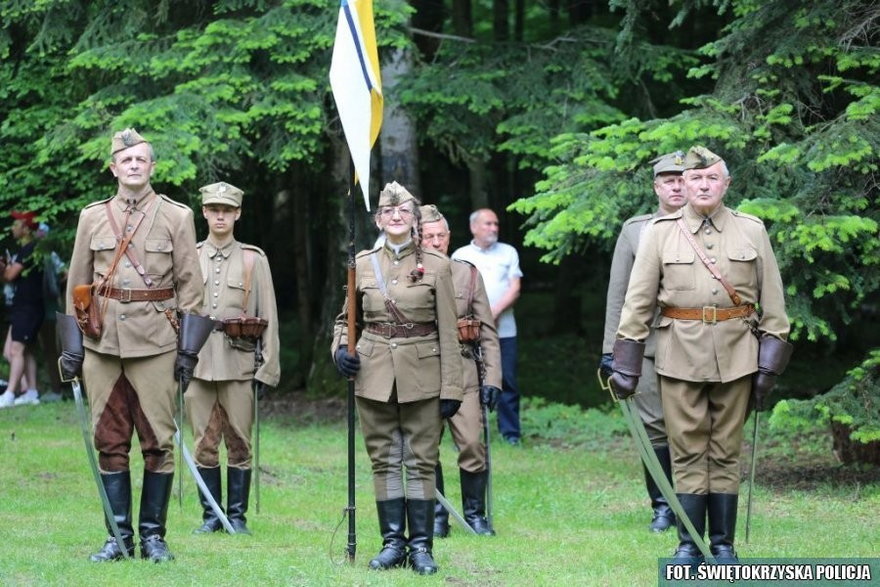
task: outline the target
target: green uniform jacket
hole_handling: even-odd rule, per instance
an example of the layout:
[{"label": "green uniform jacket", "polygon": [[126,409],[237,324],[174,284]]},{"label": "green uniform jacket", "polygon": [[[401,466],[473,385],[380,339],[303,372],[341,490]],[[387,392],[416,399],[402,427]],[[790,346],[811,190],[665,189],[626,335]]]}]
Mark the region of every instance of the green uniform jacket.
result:
[{"label": "green uniform jacket", "polygon": [[[476,275],[472,306],[473,315],[481,321],[480,332],[483,360],[486,371],[484,384],[493,386],[500,389],[502,384],[502,376],[500,366],[500,348],[496,327],[481,275],[471,263],[463,260],[453,260],[451,266],[455,292],[456,313],[459,318],[469,315],[468,297],[473,271]],[[479,384],[476,362],[464,356],[462,378],[465,393],[478,390]],[[463,347],[470,347],[470,344],[463,344]],[[465,353],[470,348],[464,348]]]},{"label": "green uniform jacket", "polygon": [[[643,215],[632,217],[625,221],[617,240],[613,255],[606,298],[606,310],[604,334],[602,346],[602,353],[612,353],[624,301],[641,236],[644,231],[653,219],[660,216],[659,212],[652,215]],[[656,346],[655,338],[652,332],[646,339],[645,357],[654,358]]]},{"label": "green uniform jacket", "polygon": [[[407,277],[416,267],[414,245],[410,243],[402,249],[398,258],[387,246],[359,253],[356,260],[356,290],[358,302],[358,327],[360,334],[356,347],[362,365],[355,379],[355,395],[377,401],[388,402],[396,384],[397,402],[405,403],[435,398],[462,400],[462,359],[458,342],[453,285],[449,258],[432,251],[422,251],[424,273],[421,280],[414,283]],[[437,331],[430,335],[405,338],[389,338],[365,331],[362,327],[369,323],[396,323],[387,310],[370,257],[375,252],[378,257],[388,294],[406,318],[413,323],[436,323]],[[331,354],[341,345],[347,345],[346,308],[336,320]]]},{"label": "green uniform jacket", "polygon": [[[163,195],[154,196],[151,190],[137,205],[142,206],[151,198],[146,214],[131,241],[131,248],[153,282],[153,289],[175,288],[176,296],[170,299],[156,302],[126,302],[100,297],[92,302],[107,303],[101,338],[97,341],[85,336],[83,346],[94,351],[123,358],[144,357],[175,350],[177,346],[177,335],[164,312],[166,308],[176,309],[183,313],[198,313],[202,302],[202,281],[198,264],[193,213],[190,208]],[[67,304],[69,313],[73,313],[72,293],[74,286],[96,282],[108,272],[116,253],[117,239],[107,216],[106,199],[89,205],[81,211],[68,275]],[[128,257],[122,256],[113,278],[112,288],[148,289]],[[123,230],[126,205],[124,198],[118,195],[109,200],[116,226]]]},{"label": "green uniform jacket", "polygon": [[660,375],[693,382],[729,382],[757,371],[758,339],[752,328],[760,334],[786,339],[791,328],[785,310],[782,281],[767,233],[760,219],[721,206],[707,222],[688,205],[673,214],[656,219],[645,232],[635,261],[617,334],[618,338],[643,341],[647,338],[656,307],[699,308],[705,306],[732,307],[733,303],[722,285],[712,277],[675,221],[682,217],[697,241],[742,299],[742,304],[759,304],[762,312],[747,319],[732,319],[712,324],[696,320],[676,320],[661,316],[656,327],[657,343],[656,370]]},{"label": "green uniform jacket", "polygon": [[[261,347],[263,362],[255,374],[255,351],[233,347],[228,337],[221,331],[212,332],[200,353],[194,376],[199,379],[210,381],[249,380],[254,378],[272,387],[276,387],[280,379],[279,351],[280,347],[278,318],[275,294],[270,268],[265,253],[258,247],[233,240],[220,250],[207,241],[197,244],[204,287],[204,303],[201,312],[218,321],[244,315],[266,319],[268,324],[262,336]],[[245,259],[246,250],[252,261],[250,284],[250,292],[247,296],[247,308],[244,307],[246,282]]]}]

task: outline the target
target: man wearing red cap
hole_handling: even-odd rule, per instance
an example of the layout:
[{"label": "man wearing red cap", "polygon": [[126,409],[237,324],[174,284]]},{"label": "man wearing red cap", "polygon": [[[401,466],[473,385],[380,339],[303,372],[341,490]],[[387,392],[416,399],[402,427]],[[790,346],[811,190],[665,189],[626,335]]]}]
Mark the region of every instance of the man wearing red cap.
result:
[{"label": "man wearing red cap", "polygon": [[[21,212],[15,211],[11,214],[14,219],[12,227],[12,234],[21,247],[7,259],[0,260],[0,271],[3,281],[13,285],[15,289],[9,314],[10,326],[8,352],[7,356],[10,365],[9,382],[7,389],[0,397],[0,409],[18,405],[39,404],[38,393],[35,388],[36,376],[36,361],[29,347],[35,343],[44,317],[43,296],[42,290],[43,274],[41,265],[33,262],[33,252],[36,244],[33,235],[37,227],[35,212]],[[17,398],[16,394],[21,391],[22,375],[30,387]]]}]

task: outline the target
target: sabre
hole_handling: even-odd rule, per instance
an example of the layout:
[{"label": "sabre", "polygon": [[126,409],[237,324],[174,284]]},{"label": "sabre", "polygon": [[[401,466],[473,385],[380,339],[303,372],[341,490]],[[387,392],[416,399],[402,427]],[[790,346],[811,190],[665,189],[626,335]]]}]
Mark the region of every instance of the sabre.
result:
[{"label": "sabre", "polygon": [[608,381],[602,378],[601,368],[597,373],[601,389],[609,392],[612,398],[620,407],[635,442],[643,463],[663,495],[667,500],[668,504],[685,527],[696,545],[709,563],[715,563],[715,559],[702,537],[697,531],[681,505],[671,485],[665,475],[654,451],[649,449],[650,443],[642,421],[630,404],[631,399],[620,400],[614,394]]},{"label": "sabre", "polygon": [[[260,430],[259,407],[259,384],[256,379],[252,379],[253,394],[254,400],[254,414],[253,416],[255,429],[254,446],[254,476],[255,504],[256,514],[260,513],[260,452]],[[263,360],[261,349],[262,338],[256,339],[255,354],[255,362],[254,373],[256,373],[261,365]]]},{"label": "sabre", "polygon": [[228,533],[235,534],[235,530],[216,501],[199,473],[194,460],[183,441],[180,428],[176,426],[174,437],[179,449],[180,453],[200,491],[209,503],[213,512],[221,522]]},{"label": "sabre", "polygon": [[119,549],[127,559],[131,558],[125,545],[120,531],[113,514],[106,491],[100,477],[97,461],[93,452],[91,443],[89,439],[89,431],[90,427],[83,400],[79,378],[65,379],[61,367],[61,357],[58,358],[58,365],[60,380],[64,383],[71,383],[77,411],[80,419],[80,426],[89,463],[99,494],[106,519]]},{"label": "sabre", "polygon": [[[489,527],[493,529],[493,487],[492,480],[493,476],[492,467],[490,436],[489,413],[487,405],[481,405],[482,412],[484,444],[486,448],[486,463],[487,473],[486,496],[486,516]],[[482,355],[482,348],[478,340],[474,345],[474,356],[477,367],[478,381],[478,390],[481,390],[485,379],[485,366]]]},{"label": "sabre", "polygon": [[760,412],[755,409],[754,416],[754,426],[751,453],[750,475],[747,499],[746,530],[745,528],[745,543],[749,542],[751,515],[752,511],[752,497],[753,493],[756,467],[756,461],[758,438],[758,425]]},{"label": "sabre", "polygon": [[471,534],[476,535],[476,532],[454,508],[451,504],[443,495],[439,490],[435,488],[435,497],[440,503],[452,516],[459,524]]}]

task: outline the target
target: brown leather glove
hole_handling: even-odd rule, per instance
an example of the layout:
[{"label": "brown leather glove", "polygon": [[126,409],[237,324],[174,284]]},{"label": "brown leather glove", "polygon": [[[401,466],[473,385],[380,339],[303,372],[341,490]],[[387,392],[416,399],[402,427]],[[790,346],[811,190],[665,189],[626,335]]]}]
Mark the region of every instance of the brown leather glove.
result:
[{"label": "brown leather glove", "polygon": [[612,373],[609,383],[616,397],[623,401],[634,394],[640,378],[646,343],[622,339],[616,341],[613,348]]}]

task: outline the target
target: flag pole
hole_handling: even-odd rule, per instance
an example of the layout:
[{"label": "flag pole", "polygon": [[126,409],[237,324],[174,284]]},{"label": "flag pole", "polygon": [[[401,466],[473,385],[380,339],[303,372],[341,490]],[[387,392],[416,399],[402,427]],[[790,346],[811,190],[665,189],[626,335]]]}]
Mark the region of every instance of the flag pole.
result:
[{"label": "flag pole", "polygon": [[[355,355],[357,302],[356,297],[355,224],[355,216],[354,163],[350,157],[348,212],[349,220],[348,236],[347,286],[346,293],[348,349],[349,355]],[[347,443],[348,475],[348,504],[346,510],[348,514],[348,540],[346,550],[348,563],[354,563],[356,551],[355,480],[355,404],[354,377],[349,377],[347,381],[347,417],[348,439]]]}]

